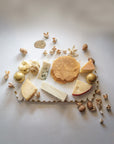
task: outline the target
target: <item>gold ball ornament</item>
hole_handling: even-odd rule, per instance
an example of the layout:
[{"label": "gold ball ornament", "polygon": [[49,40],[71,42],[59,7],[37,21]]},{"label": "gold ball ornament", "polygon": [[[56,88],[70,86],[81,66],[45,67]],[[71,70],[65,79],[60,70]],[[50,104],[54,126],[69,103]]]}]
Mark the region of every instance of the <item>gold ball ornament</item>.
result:
[{"label": "gold ball ornament", "polygon": [[95,74],[91,73],[89,73],[86,78],[87,82],[91,84],[95,82],[97,78],[97,76]]},{"label": "gold ball ornament", "polygon": [[19,68],[19,70],[25,74],[27,74],[30,70],[30,64],[28,62],[25,61],[21,62],[21,63],[18,68]]},{"label": "gold ball ornament", "polygon": [[25,75],[21,72],[17,72],[14,74],[14,78],[17,82],[22,83],[25,79]]}]

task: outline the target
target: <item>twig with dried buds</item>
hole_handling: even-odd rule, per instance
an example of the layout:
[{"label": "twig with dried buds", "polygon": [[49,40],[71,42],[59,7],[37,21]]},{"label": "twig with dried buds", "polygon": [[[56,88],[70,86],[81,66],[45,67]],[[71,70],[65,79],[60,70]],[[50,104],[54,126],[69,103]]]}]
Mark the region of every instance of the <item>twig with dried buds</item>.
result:
[{"label": "twig with dried buds", "polygon": [[5,71],[4,79],[7,80],[9,77],[10,71]]},{"label": "twig with dried buds", "polygon": [[100,111],[102,108],[102,100],[98,98],[97,97],[96,102],[97,106]]},{"label": "twig with dried buds", "polygon": [[94,105],[93,108],[92,107],[91,112],[95,112],[96,111],[96,107]]},{"label": "twig with dried buds", "polygon": [[88,101],[87,103],[87,107],[90,111],[95,112],[96,111],[96,107],[93,105],[92,101]]},{"label": "twig with dried buds", "polygon": [[47,40],[49,37],[49,32],[45,33],[43,33],[44,36]]},{"label": "twig with dried buds", "polygon": [[87,101],[87,107],[89,110],[93,109],[93,103],[91,101]]},{"label": "twig with dried buds", "polygon": [[28,101],[32,102],[34,102],[32,101],[37,102],[39,100],[40,96],[40,92],[36,92],[33,97]]},{"label": "twig with dried buds", "polygon": [[8,85],[9,88],[15,88],[15,87],[13,83],[9,82]]},{"label": "twig with dried buds", "polygon": [[56,52],[57,54],[61,54],[61,50],[58,49]]},{"label": "twig with dried buds", "polygon": [[57,40],[54,36],[52,39],[54,40],[52,41],[55,45],[57,41]]},{"label": "twig with dried buds", "polygon": [[38,99],[40,96],[40,92],[36,92],[35,95]]},{"label": "twig with dried buds", "polygon": [[50,55],[53,55],[54,53],[54,51],[52,50],[50,50]]},{"label": "twig with dried buds", "polygon": [[69,47],[68,50],[69,51],[68,55],[73,57],[77,57],[79,55],[77,54],[76,53],[77,49],[75,49],[75,45],[72,45],[74,46],[70,49]]},{"label": "twig with dried buds", "polygon": [[48,54],[46,50],[43,52],[44,56],[46,56]]},{"label": "twig with dried buds", "polygon": [[105,100],[108,100],[108,94],[104,94],[103,97]]},{"label": "twig with dried buds", "polygon": [[101,91],[98,89],[94,92],[98,95],[101,95]]},{"label": "twig with dried buds", "polygon": [[103,111],[101,110],[99,111],[102,116],[104,115]]},{"label": "twig with dried buds", "polygon": [[110,112],[111,110],[111,105],[108,104],[106,107],[107,111]]},{"label": "twig with dried buds", "polygon": [[100,121],[100,125],[101,123],[103,126],[104,122],[104,121],[101,117]]},{"label": "twig with dried buds", "polygon": [[63,54],[67,54],[67,50],[63,50]]},{"label": "twig with dried buds", "polygon": [[57,46],[53,46],[52,51],[55,52],[57,48],[55,47]]}]

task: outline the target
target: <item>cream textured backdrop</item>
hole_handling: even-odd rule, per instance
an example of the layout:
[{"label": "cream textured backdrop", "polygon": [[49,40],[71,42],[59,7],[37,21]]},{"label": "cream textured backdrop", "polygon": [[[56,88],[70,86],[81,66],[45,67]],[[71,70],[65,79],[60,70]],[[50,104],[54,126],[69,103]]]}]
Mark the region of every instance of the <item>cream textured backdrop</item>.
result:
[{"label": "cream textured backdrop", "polygon": [[[0,143],[3,144],[11,143],[12,144],[29,144],[34,143],[45,144],[56,144],[60,143],[67,144],[84,144],[82,143],[93,144],[99,143],[108,144],[106,143],[113,144],[114,142],[114,96],[114,86],[113,82],[114,66],[114,56],[113,58],[114,52],[114,0],[79,0],[81,1],[73,0],[58,0],[54,1],[34,0],[16,0],[4,1],[0,0]],[[33,48],[34,41],[42,37],[42,33],[48,31],[62,39],[61,44],[64,47],[70,47],[74,44],[79,48],[81,48],[82,44],[86,42],[89,46],[90,51],[89,51],[96,61],[98,74],[101,82],[100,85],[103,92],[109,92],[109,100],[112,106],[112,113],[110,114],[104,108],[105,114],[104,121],[106,125],[103,128],[99,123],[100,113],[94,114],[87,111],[85,114],[80,114],[76,108],[76,105],[58,104],[59,105],[53,104],[52,105],[46,104],[27,104],[23,103],[21,104],[17,103],[13,94],[9,96],[9,91],[7,87],[7,83],[2,82],[4,71],[9,69],[13,73],[16,69],[19,61],[23,59],[19,53],[19,48],[22,47],[27,48],[29,52],[30,50],[35,59],[37,59],[37,49]],[[13,74],[11,72],[11,77]]]}]

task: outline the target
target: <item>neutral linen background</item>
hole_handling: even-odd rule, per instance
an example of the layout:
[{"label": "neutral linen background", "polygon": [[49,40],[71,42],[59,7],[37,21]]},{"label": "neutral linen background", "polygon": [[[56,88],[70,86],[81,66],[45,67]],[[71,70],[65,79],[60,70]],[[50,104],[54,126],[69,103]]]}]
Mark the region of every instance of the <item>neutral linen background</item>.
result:
[{"label": "neutral linen background", "polygon": [[[49,1],[43,0],[0,0],[0,144],[28,144],[35,143],[44,144],[56,144],[60,143],[67,144],[83,144],[81,143],[94,144],[100,143],[107,144],[114,144],[114,86],[113,82],[114,66],[114,4],[114,0],[52,0],[54,1],[48,0]],[[26,48],[31,51],[35,58],[37,58],[37,49],[33,48],[34,41],[42,37],[42,33],[48,31],[54,34],[63,40],[62,44],[69,47],[74,44],[79,48],[86,42],[89,46],[89,51],[96,61],[97,69],[100,80],[100,86],[103,93],[109,93],[109,102],[112,106],[112,113],[108,113],[104,107],[104,120],[105,126],[101,126],[99,123],[100,116],[99,112],[94,114],[87,111],[85,114],[80,114],[77,109],[75,104],[31,104],[23,103],[21,104],[17,103],[14,95],[12,91],[7,88],[8,82],[3,82],[4,70],[10,70],[11,72],[10,79],[15,71],[20,60],[25,59],[19,55],[19,48],[22,47]]]}]

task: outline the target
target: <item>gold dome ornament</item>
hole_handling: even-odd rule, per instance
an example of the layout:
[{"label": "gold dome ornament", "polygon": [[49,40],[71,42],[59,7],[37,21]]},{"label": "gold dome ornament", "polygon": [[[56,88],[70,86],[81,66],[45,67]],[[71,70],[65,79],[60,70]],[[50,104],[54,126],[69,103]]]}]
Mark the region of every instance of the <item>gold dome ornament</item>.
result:
[{"label": "gold dome ornament", "polygon": [[20,72],[16,72],[14,75],[14,79],[18,82],[21,83],[25,80],[25,76],[22,72],[18,71]]},{"label": "gold dome ornament", "polygon": [[30,64],[28,62],[24,61],[22,61],[18,68],[19,70],[25,74],[27,74],[30,70]]},{"label": "gold dome ornament", "polygon": [[97,78],[97,76],[95,74],[91,73],[89,73],[86,77],[87,82],[91,84],[95,82]]}]

